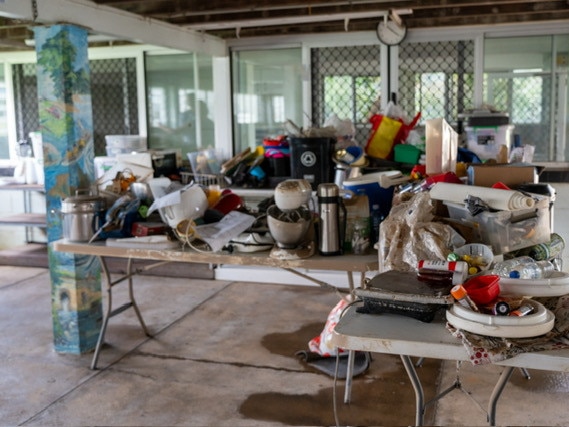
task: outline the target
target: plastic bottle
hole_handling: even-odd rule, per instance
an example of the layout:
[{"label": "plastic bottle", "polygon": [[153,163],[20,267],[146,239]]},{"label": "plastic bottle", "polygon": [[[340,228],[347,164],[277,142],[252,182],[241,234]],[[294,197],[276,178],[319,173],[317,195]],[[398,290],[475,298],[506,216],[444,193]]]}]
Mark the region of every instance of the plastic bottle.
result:
[{"label": "plastic bottle", "polygon": [[522,256],[514,258],[508,260],[496,263],[492,270],[492,273],[502,277],[510,278],[510,272],[517,266],[521,264],[530,263],[535,261],[534,259],[528,256]]},{"label": "plastic bottle", "polygon": [[565,241],[560,235],[556,233],[552,233],[549,242],[536,245],[530,248],[529,252],[529,256],[538,261],[551,259],[556,257],[560,255],[565,247]]},{"label": "plastic bottle", "polygon": [[455,285],[463,283],[467,276],[468,270],[468,264],[463,261],[422,260],[421,260],[419,260],[417,268],[418,269],[417,278],[421,281],[432,284],[441,285],[446,284],[451,285]]},{"label": "plastic bottle", "polygon": [[354,230],[358,229],[357,240],[360,241],[367,239],[369,248],[370,229],[369,206],[369,202],[367,194],[363,190],[359,190],[357,195],[349,199],[345,199],[344,202],[347,214],[346,225],[346,229],[344,235],[344,243],[343,247],[345,253],[363,253],[359,250],[353,247],[354,239]]},{"label": "plastic bottle", "polygon": [[543,261],[536,261],[529,263],[520,264],[515,267],[510,273],[509,278],[529,279],[538,279],[550,277],[554,270],[554,265],[549,261],[545,260]]},{"label": "plastic bottle", "polygon": [[371,224],[372,240],[371,238],[372,243],[376,243],[379,239],[379,231],[381,222],[385,219],[381,212],[378,204],[374,204],[371,209],[370,216],[371,214]]},{"label": "plastic bottle", "polygon": [[477,306],[468,295],[466,289],[460,284],[455,286],[450,290],[451,294],[457,302],[466,308],[470,309],[476,312],[480,312]]}]

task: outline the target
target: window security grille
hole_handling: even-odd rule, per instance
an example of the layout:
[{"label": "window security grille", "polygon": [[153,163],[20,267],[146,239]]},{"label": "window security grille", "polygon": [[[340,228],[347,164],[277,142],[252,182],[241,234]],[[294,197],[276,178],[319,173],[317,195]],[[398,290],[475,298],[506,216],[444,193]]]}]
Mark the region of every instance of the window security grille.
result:
[{"label": "window security grille", "polygon": [[[91,77],[91,92],[92,100],[95,155],[106,155],[106,148],[105,135],[122,134],[139,134],[136,71],[136,60],[132,58],[125,59],[116,59],[94,60],[90,61]],[[37,90],[36,64],[13,64],[14,91],[16,110],[17,140],[28,139],[29,132],[39,130],[39,120]]]}]

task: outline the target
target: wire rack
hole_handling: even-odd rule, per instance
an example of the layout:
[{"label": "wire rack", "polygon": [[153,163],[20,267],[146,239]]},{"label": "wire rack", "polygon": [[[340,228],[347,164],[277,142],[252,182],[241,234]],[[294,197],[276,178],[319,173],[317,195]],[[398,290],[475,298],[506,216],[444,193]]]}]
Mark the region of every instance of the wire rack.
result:
[{"label": "wire rack", "polygon": [[211,185],[217,185],[223,188],[227,186],[227,182],[225,180],[223,175],[211,174],[196,174],[189,172],[181,172],[180,175],[182,184],[187,184],[193,181],[193,182],[203,186],[208,187]]}]

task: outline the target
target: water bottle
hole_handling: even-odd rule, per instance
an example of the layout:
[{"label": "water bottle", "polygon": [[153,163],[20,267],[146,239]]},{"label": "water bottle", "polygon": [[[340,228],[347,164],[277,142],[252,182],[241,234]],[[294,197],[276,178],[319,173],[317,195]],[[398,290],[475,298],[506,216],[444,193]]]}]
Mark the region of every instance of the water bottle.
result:
[{"label": "water bottle", "polygon": [[554,264],[547,260],[543,261],[536,261],[529,263],[520,264],[515,267],[510,273],[510,278],[529,279],[538,279],[550,277],[554,270]]},{"label": "water bottle", "polygon": [[522,256],[514,258],[508,260],[496,263],[492,270],[492,274],[499,275],[497,276],[508,278],[510,277],[510,272],[517,266],[521,264],[531,263],[536,261],[534,259],[528,256]]},{"label": "water bottle", "polygon": [[384,218],[383,214],[381,213],[380,208],[378,204],[374,204],[372,207],[370,214],[371,214],[372,244],[378,242],[379,236],[380,225]]}]

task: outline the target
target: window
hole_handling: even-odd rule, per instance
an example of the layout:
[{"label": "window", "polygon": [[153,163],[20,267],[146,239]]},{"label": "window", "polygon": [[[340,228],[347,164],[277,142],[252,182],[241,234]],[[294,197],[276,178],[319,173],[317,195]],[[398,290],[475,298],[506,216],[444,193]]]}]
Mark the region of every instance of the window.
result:
[{"label": "window", "polygon": [[6,85],[4,64],[0,62],[0,159],[10,159],[10,152],[8,136],[7,107],[7,93]]},{"label": "window", "polygon": [[284,134],[284,123],[289,119],[301,127],[303,122],[302,93],[302,77],[301,48],[285,48],[269,50],[233,51],[232,57],[233,109],[234,151],[238,153],[248,148],[254,148],[262,145],[264,138],[276,136]]},{"label": "window", "polygon": [[456,123],[459,114],[471,108],[474,96],[474,41],[446,41],[444,42],[429,42],[407,43],[400,46],[399,59],[399,87],[398,102],[405,113],[412,118],[416,113],[421,112],[421,124],[427,120],[441,117],[451,124]]},{"label": "window", "polygon": [[211,57],[205,55],[187,54],[169,54],[165,55],[146,55],[145,60],[149,147],[156,149],[181,149],[182,158],[187,160],[188,153],[215,146],[213,114],[214,109],[213,84],[213,67]]},{"label": "window", "polygon": [[356,140],[363,145],[367,140],[371,126],[368,121],[375,111],[381,92],[380,61],[380,47],[376,45],[365,45],[361,46],[315,48],[311,49],[312,95],[312,122],[316,126],[322,126],[331,115],[336,114],[341,120],[350,119],[356,128]]},{"label": "window", "polygon": [[542,36],[486,39],[484,43],[484,102],[510,115],[510,123],[514,125],[514,134],[518,135],[521,145],[529,144],[535,146],[534,161],[567,161],[569,157],[569,150],[567,146],[567,117],[565,113],[568,104],[567,89],[567,72],[569,60],[569,35],[560,36]]}]

